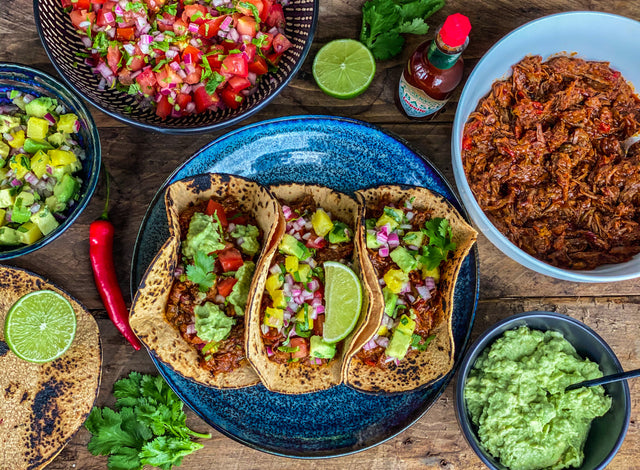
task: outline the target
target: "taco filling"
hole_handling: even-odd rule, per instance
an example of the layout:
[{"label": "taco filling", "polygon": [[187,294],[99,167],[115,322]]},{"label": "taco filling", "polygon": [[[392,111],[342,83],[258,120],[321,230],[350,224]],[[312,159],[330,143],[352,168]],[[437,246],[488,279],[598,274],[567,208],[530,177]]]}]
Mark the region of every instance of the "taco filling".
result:
[{"label": "taco filling", "polygon": [[176,328],[184,339],[199,351],[201,367],[215,374],[229,372],[239,367],[246,356],[244,344],[244,318],[250,286],[262,245],[262,234],[255,221],[240,210],[237,200],[230,195],[221,200],[213,199],[201,202],[184,210],[179,217],[182,262],[178,264],[165,315],[168,322]]},{"label": "taco filling", "polygon": [[429,211],[413,212],[412,197],[396,203],[381,203],[377,209],[368,211],[365,222],[367,250],[381,287],[384,300],[384,312],[378,331],[355,355],[366,364],[384,369],[393,363],[397,365],[406,357],[426,350],[434,336],[431,332],[441,319],[441,293],[438,288],[441,266],[457,245],[452,241],[452,231],[447,219],[438,217],[432,218]]},{"label": "taco filling", "polygon": [[340,344],[331,344],[323,341],[323,328],[325,317],[324,278],[323,261],[336,261],[348,264],[353,256],[353,232],[347,225],[316,205],[313,197],[307,196],[298,201],[282,207],[286,222],[285,232],[271,266],[265,287],[267,294],[262,297],[260,322],[261,336],[269,359],[279,364],[297,362],[307,365],[320,365],[328,363],[339,353]]}]

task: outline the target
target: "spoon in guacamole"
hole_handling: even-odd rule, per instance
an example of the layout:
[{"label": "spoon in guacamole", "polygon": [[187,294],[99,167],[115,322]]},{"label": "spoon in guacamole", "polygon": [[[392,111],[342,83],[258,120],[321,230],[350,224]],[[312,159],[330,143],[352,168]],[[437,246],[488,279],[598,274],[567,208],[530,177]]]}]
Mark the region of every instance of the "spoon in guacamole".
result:
[{"label": "spoon in guacamole", "polygon": [[590,380],[586,380],[581,382],[575,383],[566,387],[565,391],[568,391],[584,387],[589,387],[593,386],[602,385],[609,383],[630,379],[631,378],[640,377],[640,369],[636,369],[630,371],[613,374]]}]

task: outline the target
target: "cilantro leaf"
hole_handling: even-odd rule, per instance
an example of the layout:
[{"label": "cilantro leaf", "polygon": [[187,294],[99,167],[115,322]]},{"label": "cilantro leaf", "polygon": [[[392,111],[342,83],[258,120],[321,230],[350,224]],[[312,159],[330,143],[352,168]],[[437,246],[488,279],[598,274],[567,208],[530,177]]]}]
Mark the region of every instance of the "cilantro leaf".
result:
[{"label": "cilantro leaf", "polygon": [[435,338],[435,335],[431,335],[426,338],[424,338],[420,335],[414,333],[412,336],[411,346],[415,348],[420,351],[425,351],[430,342]]},{"label": "cilantro leaf", "polygon": [[172,438],[164,436],[160,436],[144,445],[140,453],[141,463],[144,465],[151,465],[168,470],[174,465],[179,466],[182,462],[183,457],[203,447],[201,443],[194,442],[188,439]]},{"label": "cilantro leaf", "polygon": [[186,267],[187,278],[192,282],[199,285],[199,290],[202,292],[206,292],[213,286],[216,276],[213,272],[215,263],[215,258],[201,251],[197,251],[194,258],[194,264]]},{"label": "cilantro leaf", "polygon": [[88,417],[85,426],[93,435],[88,444],[88,450],[94,455],[107,455],[111,453],[111,449],[127,447],[137,447],[140,443],[135,437],[122,428],[123,422],[123,418],[121,414],[107,407],[103,408],[94,407]]},{"label": "cilantro leaf", "polygon": [[407,33],[419,35],[423,35],[427,33],[429,28],[427,24],[425,23],[423,19],[419,18],[415,18],[411,21],[400,24],[399,29],[398,28],[399,33]]},{"label": "cilantro leaf", "polygon": [[142,470],[143,467],[140,461],[139,455],[139,451],[137,448],[123,447],[108,456],[108,470]]},{"label": "cilantro leaf", "polygon": [[447,219],[441,218],[433,218],[425,223],[425,228],[421,229],[429,238],[428,244],[422,247],[422,254],[419,258],[420,263],[429,270],[438,267],[441,262],[447,259],[449,252],[456,249],[456,244],[451,240],[452,234],[452,230]]}]

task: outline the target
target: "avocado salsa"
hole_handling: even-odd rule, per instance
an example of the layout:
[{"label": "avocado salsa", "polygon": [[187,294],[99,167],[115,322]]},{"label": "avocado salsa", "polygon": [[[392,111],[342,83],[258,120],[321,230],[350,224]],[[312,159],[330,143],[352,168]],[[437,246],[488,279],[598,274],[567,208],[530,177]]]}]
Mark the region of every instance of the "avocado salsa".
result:
[{"label": "avocado salsa", "polygon": [[605,395],[603,386],[586,387],[565,392],[567,386],[581,381],[602,377],[598,364],[579,357],[572,345],[559,332],[531,330],[525,326],[507,331],[479,356],[467,379],[464,390],[466,406],[481,443],[488,452],[512,470],[558,469],[581,466],[584,458],[583,448],[593,419],[605,414],[611,406],[611,398]]},{"label": "avocado salsa", "polygon": [[10,104],[0,104],[0,245],[30,245],[55,230],[65,217],[65,211],[74,205],[79,193],[81,181],[75,174],[81,169],[85,153],[76,139],[80,124],[77,115],[67,112],[57,100],[49,97],[37,97],[13,89],[5,96],[10,100]]},{"label": "avocado salsa", "polygon": [[335,357],[341,344],[326,343],[323,338],[323,328],[325,317],[324,292],[324,270],[321,264],[326,261],[337,261],[346,264],[350,262],[353,254],[353,232],[351,228],[317,205],[312,196],[308,195],[283,207],[287,227],[271,266],[265,287],[268,294],[263,296],[261,307],[261,334],[268,358],[278,364],[296,362],[311,366],[326,364]]},{"label": "avocado salsa", "polygon": [[249,290],[261,248],[263,235],[253,219],[241,211],[235,197],[228,196],[221,200],[213,199],[200,202],[184,210],[179,216],[182,261],[177,267],[165,315],[167,320],[180,331],[182,337],[199,351],[201,367],[215,374],[231,371],[239,367],[246,358],[244,342],[244,318]]},{"label": "avocado salsa", "polygon": [[450,225],[445,218],[432,218],[429,211],[414,211],[411,198],[407,198],[396,204],[381,202],[376,210],[367,210],[365,222],[367,251],[381,286],[385,305],[382,321],[375,335],[355,355],[366,364],[384,369],[393,364],[397,364],[407,356],[426,350],[433,337],[429,332],[439,323],[441,295],[438,287],[441,266],[447,259],[450,252],[455,249]]}]

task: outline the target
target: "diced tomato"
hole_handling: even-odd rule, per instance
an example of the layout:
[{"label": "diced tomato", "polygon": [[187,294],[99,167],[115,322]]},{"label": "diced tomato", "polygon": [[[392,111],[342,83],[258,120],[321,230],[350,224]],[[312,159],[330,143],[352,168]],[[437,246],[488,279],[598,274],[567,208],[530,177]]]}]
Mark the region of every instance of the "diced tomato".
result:
[{"label": "diced tomato", "polygon": [[238,49],[238,45],[236,42],[229,40],[225,40],[220,43],[220,44],[223,48],[225,52],[226,53],[227,53],[232,50],[237,49]]},{"label": "diced tomato", "polygon": [[327,243],[325,239],[321,237],[315,237],[315,239],[312,235],[306,243],[307,248],[321,249],[325,247]]},{"label": "diced tomato", "polygon": [[132,77],[132,73],[129,69],[125,68],[121,68],[118,72],[118,80],[121,84],[125,86],[129,86],[133,84],[135,80]]},{"label": "diced tomato", "polygon": [[136,77],[136,81],[138,84],[142,93],[148,95],[152,95],[155,93],[156,77],[154,72],[149,68],[144,70]]},{"label": "diced tomato", "polygon": [[172,110],[172,106],[169,102],[167,96],[163,96],[157,104],[156,113],[160,118],[164,119],[171,114]]},{"label": "diced tomato", "polygon": [[226,53],[223,48],[219,47],[221,48],[216,48],[211,50],[206,56],[206,58],[212,70],[217,71],[219,70],[222,64],[222,58],[220,58],[221,54],[223,57]]},{"label": "diced tomato", "polygon": [[222,226],[225,228],[228,226],[228,223],[224,207],[219,203],[212,199],[208,201],[206,210],[206,214],[211,216],[216,214]]},{"label": "diced tomato", "polygon": [[273,35],[269,33],[265,33],[261,38],[262,42],[261,50],[263,51],[267,51],[271,46],[273,41]]},{"label": "diced tomato", "polygon": [[143,68],[146,64],[144,60],[144,55],[141,49],[136,45],[133,55],[128,59],[126,66],[132,71],[137,71]]},{"label": "diced tomato", "polygon": [[168,88],[171,83],[177,84],[182,83],[182,80],[178,74],[167,64],[160,71],[156,73],[156,79],[157,83],[160,88]]},{"label": "diced tomato", "polygon": [[193,46],[189,45],[182,51],[182,60],[187,64],[195,64],[199,62],[201,55],[201,51],[197,48]]},{"label": "diced tomato", "polygon": [[249,43],[245,43],[244,46],[243,52],[246,56],[249,63],[253,62],[255,58],[257,48],[255,44]]},{"label": "diced tomato", "polygon": [[254,61],[249,64],[249,71],[255,73],[256,75],[260,75],[264,74],[268,72],[268,66],[266,61],[263,57],[257,56]]},{"label": "diced tomato", "polygon": [[243,214],[239,212],[228,212],[227,215],[228,220],[236,224],[237,225],[246,225],[250,222],[248,216]]},{"label": "diced tomato", "polygon": [[185,5],[184,10],[182,16],[182,20],[186,23],[195,23],[199,25],[203,24],[205,21],[205,15],[208,14],[208,10],[206,6],[202,5],[192,4],[194,5]]},{"label": "diced tomato", "polygon": [[80,30],[87,31],[88,25],[81,26],[81,24],[88,22],[92,25],[95,21],[95,12],[88,12],[85,10],[74,10],[70,12],[70,18],[75,28]]},{"label": "diced tomato", "polygon": [[241,53],[237,53],[235,54],[229,54],[223,61],[221,70],[225,73],[230,74],[237,75],[241,77],[247,77],[248,73],[248,62],[246,57]]},{"label": "diced tomato", "polygon": [[[256,9],[260,18],[264,10],[264,4],[262,0],[246,0],[240,3],[245,3],[253,5]],[[254,16],[253,9],[237,4],[236,9],[241,13],[248,16]]]},{"label": "diced tomato", "polygon": [[292,47],[292,43],[287,39],[285,35],[278,33],[273,40],[273,48],[275,53],[280,55],[291,47]]},{"label": "diced tomato", "polygon": [[96,22],[98,26],[104,27],[105,26],[115,26],[115,15],[111,12],[107,11],[103,8],[99,10],[98,9]]},{"label": "diced tomato", "polygon": [[227,15],[223,15],[210,20],[206,20],[199,28],[199,34],[204,37],[209,38],[215,37],[219,33],[221,23],[223,22]]},{"label": "diced tomato", "polygon": [[162,8],[166,2],[166,0],[145,0],[146,3],[150,11],[156,12],[160,10],[160,8]]},{"label": "diced tomato", "polygon": [[165,12],[161,17],[157,17],[157,21],[158,29],[163,32],[168,31],[173,31],[173,25],[176,20],[175,16]]},{"label": "diced tomato", "polygon": [[94,4],[101,5],[99,4],[103,4],[108,0],[90,0],[90,3],[96,5]]},{"label": "diced tomato", "polygon": [[196,112],[200,113],[206,110],[212,106],[219,102],[219,97],[215,93],[212,95],[208,94],[204,85],[197,88],[193,91],[193,97],[196,107]]},{"label": "diced tomato", "polygon": [[256,22],[254,18],[249,16],[243,16],[238,19],[236,26],[237,31],[240,35],[245,36],[249,36],[252,38],[256,36],[257,30],[257,26]]},{"label": "diced tomato", "polygon": [[278,3],[275,3],[271,5],[268,17],[266,19],[266,24],[270,27],[276,27],[281,29],[285,27],[286,23],[282,5]]},{"label": "diced tomato", "polygon": [[301,359],[307,357],[309,354],[309,347],[306,339],[301,337],[295,337],[291,338],[289,346],[293,348],[298,348],[298,351],[291,353],[293,359]]},{"label": "diced tomato", "polygon": [[275,52],[268,54],[265,55],[267,62],[275,66],[277,65],[281,58],[282,54],[279,54]]},{"label": "diced tomato", "polygon": [[246,78],[241,77],[237,76],[234,76],[228,80],[228,86],[232,88],[235,92],[238,92],[251,86],[251,82]]},{"label": "diced tomato", "polygon": [[243,100],[243,96],[234,91],[233,89],[228,86],[223,89],[220,95],[222,100],[226,106],[232,109],[237,109],[241,104]]},{"label": "diced tomato", "polygon": [[191,102],[193,97],[189,94],[185,93],[179,93],[176,98],[176,104],[181,108],[179,109],[184,110],[186,108],[187,104]]},{"label": "diced tomato", "polygon": [[231,247],[218,252],[218,258],[224,272],[237,271],[243,264],[243,260],[240,251],[235,248]]},{"label": "diced tomato", "polygon": [[122,28],[117,28],[116,31],[116,36],[118,40],[125,41],[130,41],[134,39],[135,37],[135,28],[133,27],[124,27]]},{"label": "diced tomato", "polygon": [[217,288],[218,294],[224,297],[227,297],[231,292],[233,288],[237,281],[237,279],[233,278],[227,278],[218,283]]},{"label": "diced tomato", "polygon": [[181,19],[177,19],[173,24],[173,29],[174,33],[178,36],[182,36],[186,33],[188,28],[186,23]]},{"label": "diced tomato", "polygon": [[62,3],[63,7],[65,8],[69,6],[73,7],[74,10],[89,10],[91,6],[91,4],[90,0],[63,0]]},{"label": "diced tomato", "polygon": [[202,69],[199,65],[195,65],[193,71],[187,74],[188,75],[184,78],[184,82],[191,85],[199,83],[201,80],[202,73]]},{"label": "diced tomato", "polygon": [[109,45],[107,51],[107,63],[111,70],[115,73],[117,73],[119,66],[120,61],[122,57],[122,54],[118,46],[113,45]]}]

